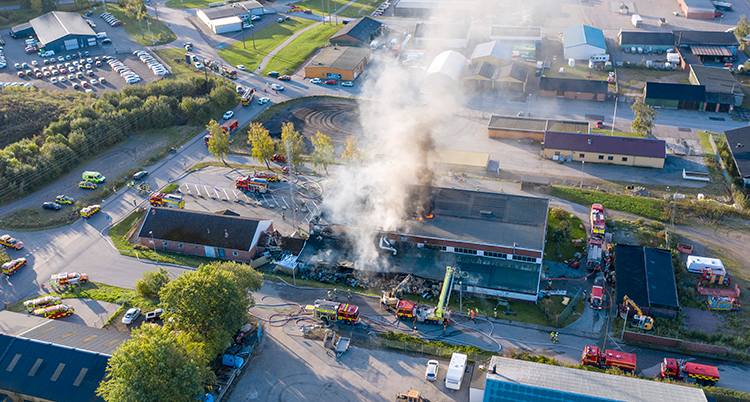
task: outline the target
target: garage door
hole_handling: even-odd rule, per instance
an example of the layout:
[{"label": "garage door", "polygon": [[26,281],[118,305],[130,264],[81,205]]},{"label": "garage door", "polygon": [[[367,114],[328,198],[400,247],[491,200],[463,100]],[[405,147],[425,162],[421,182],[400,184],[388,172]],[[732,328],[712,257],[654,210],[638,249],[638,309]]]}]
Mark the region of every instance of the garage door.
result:
[{"label": "garage door", "polygon": [[72,50],[77,49],[79,48],[78,41],[75,39],[70,39],[72,40],[67,40],[64,42],[66,50]]}]

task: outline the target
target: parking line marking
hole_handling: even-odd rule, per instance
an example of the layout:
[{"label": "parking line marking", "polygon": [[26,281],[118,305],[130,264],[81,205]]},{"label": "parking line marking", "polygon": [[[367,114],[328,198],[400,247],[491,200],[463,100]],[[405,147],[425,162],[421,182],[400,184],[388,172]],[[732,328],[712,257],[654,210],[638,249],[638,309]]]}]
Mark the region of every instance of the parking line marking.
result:
[{"label": "parking line marking", "polygon": [[196,192],[199,197],[203,197],[203,196],[198,185],[196,184],[194,184],[195,188],[196,188]]},{"label": "parking line marking", "polygon": [[268,204],[270,205],[270,204],[267,199],[265,195],[262,195],[263,200]]},{"label": "parking line marking", "polygon": [[220,198],[218,191],[215,187],[213,189],[215,193],[217,199]]},{"label": "parking line marking", "polygon": [[229,199],[228,195],[225,188],[224,190],[223,188],[223,191],[227,200]]},{"label": "parking line marking", "polygon": [[289,205],[286,201],[284,197],[282,197],[282,201],[283,201],[287,208],[289,208]]}]

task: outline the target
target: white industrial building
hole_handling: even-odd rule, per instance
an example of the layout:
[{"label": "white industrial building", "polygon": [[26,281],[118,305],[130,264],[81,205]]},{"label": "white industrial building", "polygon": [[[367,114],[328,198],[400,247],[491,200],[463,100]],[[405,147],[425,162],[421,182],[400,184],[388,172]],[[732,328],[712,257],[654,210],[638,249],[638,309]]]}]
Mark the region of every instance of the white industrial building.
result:
[{"label": "white industrial building", "polygon": [[240,31],[244,22],[250,19],[252,15],[263,15],[265,12],[261,4],[254,0],[250,0],[216,7],[211,7],[199,9],[196,13],[198,17],[210,30],[216,34],[221,34]]},{"label": "white industrial building", "polygon": [[584,25],[574,26],[563,30],[564,59],[587,60],[594,55],[605,54],[607,50],[606,42],[602,30]]}]

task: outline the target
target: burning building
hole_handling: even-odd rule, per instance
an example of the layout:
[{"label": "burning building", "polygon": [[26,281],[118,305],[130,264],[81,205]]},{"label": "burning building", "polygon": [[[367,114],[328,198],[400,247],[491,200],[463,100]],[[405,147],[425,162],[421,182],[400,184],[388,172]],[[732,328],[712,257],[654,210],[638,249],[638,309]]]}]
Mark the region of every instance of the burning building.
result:
[{"label": "burning building", "polygon": [[323,265],[380,273],[409,273],[426,279],[439,280],[444,276],[446,266],[459,267],[461,273],[455,283],[466,292],[490,296],[536,302],[541,273],[549,203],[548,199],[519,196],[506,194],[421,186],[412,186],[405,205],[408,210],[402,212],[400,221],[390,227],[372,227],[370,233],[372,243],[380,252],[376,261],[359,259],[352,240],[352,228],[334,224],[335,218],[324,212],[310,223],[310,238],[298,258],[301,269],[311,269]]}]

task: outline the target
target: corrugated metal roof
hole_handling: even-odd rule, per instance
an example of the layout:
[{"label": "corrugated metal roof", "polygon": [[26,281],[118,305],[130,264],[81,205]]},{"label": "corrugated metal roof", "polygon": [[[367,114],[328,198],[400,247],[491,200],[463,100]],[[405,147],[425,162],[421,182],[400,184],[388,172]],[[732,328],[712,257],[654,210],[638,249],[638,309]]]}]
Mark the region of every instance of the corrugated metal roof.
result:
[{"label": "corrugated metal roof", "polygon": [[366,41],[382,27],[382,23],[369,17],[364,17],[355,21],[351,21],[331,37],[331,40],[336,40],[344,36],[350,36],[360,41]]},{"label": "corrugated metal roof", "polygon": [[458,79],[463,69],[466,64],[467,60],[463,55],[455,51],[445,51],[437,55],[426,71],[426,75],[441,73],[454,80]]},{"label": "corrugated metal roof", "polygon": [[507,61],[511,60],[513,48],[509,45],[504,44],[496,41],[480,43],[476,46],[470,58],[472,60],[482,58],[499,59],[497,60]]},{"label": "corrugated metal roof", "polygon": [[549,131],[563,132],[588,134],[590,130],[590,126],[589,122],[571,121],[552,120],[548,120],[546,130]]},{"label": "corrugated metal roof", "polygon": [[543,402],[550,401],[614,401],[637,402],[649,401],[670,402],[708,402],[704,392],[698,388],[583,370],[501,357],[493,356],[487,368],[485,391],[485,401],[493,402],[518,400]]},{"label": "corrugated metal roof", "polygon": [[606,50],[606,42],[602,30],[585,25],[578,25],[580,26],[570,27],[563,30],[563,42],[565,48],[583,45],[589,45]]},{"label": "corrugated metal roof", "polygon": [[692,54],[699,56],[732,56],[731,51],[725,47],[721,46],[712,46],[692,45],[690,48]]},{"label": "corrugated metal roof", "polygon": [[353,70],[371,54],[372,50],[368,48],[358,47],[349,47],[343,46],[333,47],[329,46],[322,49],[318,54],[314,56],[308,66],[313,67],[327,67],[344,70]]},{"label": "corrugated metal roof", "polygon": [[643,138],[622,137],[602,135],[569,133],[546,131],[544,138],[544,145],[545,149],[553,149],[612,154],[618,155],[650,157],[655,158],[666,158],[666,144],[664,140]]},{"label": "corrugated metal roof", "polygon": [[95,37],[96,33],[92,29],[85,21],[81,15],[76,13],[70,12],[52,11],[36,18],[29,20],[41,44],[47,44],[64,37],[68,35],[79,35]]}]

